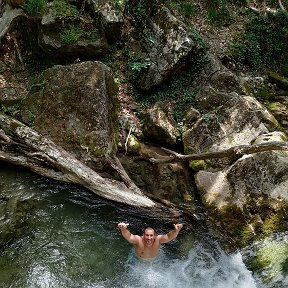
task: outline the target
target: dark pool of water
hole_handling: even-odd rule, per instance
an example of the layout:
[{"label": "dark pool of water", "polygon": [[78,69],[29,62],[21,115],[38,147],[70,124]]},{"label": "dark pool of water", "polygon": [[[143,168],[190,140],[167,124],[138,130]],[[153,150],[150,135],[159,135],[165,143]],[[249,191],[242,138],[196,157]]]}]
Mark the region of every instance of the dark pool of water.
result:
[{"label": "dark pool of water", "polygon": [[16,199],[33,201],[33,208],[30,212],[28,221],[20,236],[8,245],[1,248],[0,261],[0,287],[26,288],[59,287],[83,288],[94,287],[174,287],[217,288],[223,287],[248,288],[260,287],[254,280],[251,273],[244,265],[240,254],[228,255],[223,252],[211,237],[203,232],[199,227],[194,229],[183,229],[177,239],[163,246],[160,255],[156,261],[147,263],[134,262],[129,260],[132,249],[130,245],[123,239],[117,227],[118,222],[125,221],[130,223],[130,228],[133,233],[141,233],[143,227],[147,224],[156,226],[161,234],[172,228],[172,223],[167,223],[158,219],[152,219],[138,210],[113,203],[98,198],[93,194],[81,188],[57,183],[30,173],[19,168],[6,165],[0,163],[0,193],[9,197],[19,197]]}]

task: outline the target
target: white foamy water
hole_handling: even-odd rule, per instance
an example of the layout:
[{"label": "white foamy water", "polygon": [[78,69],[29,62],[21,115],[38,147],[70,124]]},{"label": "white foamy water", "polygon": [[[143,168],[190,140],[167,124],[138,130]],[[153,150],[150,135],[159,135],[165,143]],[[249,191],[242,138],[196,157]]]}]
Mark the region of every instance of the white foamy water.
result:
[{"label": "white foamy water", "polygon": [[189,255],[183,259],[172,259],[162,254],[155,262],[139,262],[132,264],[127,263],[126,272],[117,279],[119,287],[131,288],[136,287],[174,288],[178,287],[186,288],[190,287],[197,288],[246,288],[255,288],[257,287],[250,271],[245,267],[240,253],[233,255],[226,255],[222,250],[214,251],[208,251],[201,244],[190,251]]}]

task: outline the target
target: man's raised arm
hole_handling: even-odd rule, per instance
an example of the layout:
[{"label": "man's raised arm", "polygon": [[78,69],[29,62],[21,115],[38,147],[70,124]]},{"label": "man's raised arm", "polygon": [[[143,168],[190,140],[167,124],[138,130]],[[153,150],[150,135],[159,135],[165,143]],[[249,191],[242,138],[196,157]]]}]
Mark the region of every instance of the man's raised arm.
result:
[{"label": "man's raised arm", "polygon": [[159,238],[160,245],[161,244],[169,242],[177,237],[179,233],[183,226],[183,224],[174,224],[174,230],[171,231],[164,235],[160,235],[156,236]]},{"label": "man's raised arm", "polygon": [[130,243],[134,245],[138,244],[139,242],[140,237],[138,235],[134,235],[129,231],[127,227],[128,227],[129,224],[128,223],[124,223],[122,222],[118,224],[118,226],[121,231],[123,237]]}]

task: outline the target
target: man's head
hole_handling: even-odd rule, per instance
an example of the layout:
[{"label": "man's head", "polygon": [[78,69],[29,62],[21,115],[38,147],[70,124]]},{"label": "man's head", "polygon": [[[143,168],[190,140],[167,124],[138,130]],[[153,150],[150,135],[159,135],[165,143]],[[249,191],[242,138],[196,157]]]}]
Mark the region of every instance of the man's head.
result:
[{"label": "man's head", "polygon": [[149,246],[153,245],[153,244],[155,240],[156,234],[157,236],[155,229],[151,227],[145,227],[143,234],[144,245]]}]

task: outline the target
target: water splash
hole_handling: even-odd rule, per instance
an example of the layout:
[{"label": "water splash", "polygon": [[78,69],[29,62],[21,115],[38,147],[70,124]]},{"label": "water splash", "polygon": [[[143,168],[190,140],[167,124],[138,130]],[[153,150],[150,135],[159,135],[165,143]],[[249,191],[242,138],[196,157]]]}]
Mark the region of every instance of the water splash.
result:
[{"label": "water splash", "polygon": [[219,249],[210,251],[202,245],[198,245],[189,252],[187,257],[180,259],[174,259],[162,253],[155,262],[138,262],[132,265],[128,263],[124,274],[120,277],[116,279],[118,283],[118,287],[129,288],[136,287],[175,288],[179,287],[184,288],[188,287],[199,288],[228,288],[257,288],[251,272],[245,267],[240,253],[229,256]]}]

